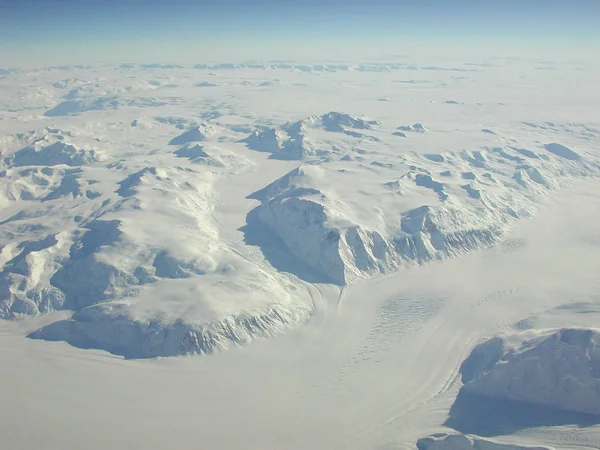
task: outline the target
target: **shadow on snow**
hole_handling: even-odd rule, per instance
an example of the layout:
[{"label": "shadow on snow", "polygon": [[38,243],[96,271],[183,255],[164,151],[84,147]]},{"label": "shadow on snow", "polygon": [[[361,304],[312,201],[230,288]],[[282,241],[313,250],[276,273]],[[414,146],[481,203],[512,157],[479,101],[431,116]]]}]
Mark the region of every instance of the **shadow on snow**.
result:
[{"label": "shadow on snow", "polygon": [[323,283],[340,285],[339,283],[326,275],[311,267],[291,252],[283,241],[276,233],[261,222],[258,217],[258,210],[254,209],[247,216],[247,224],[239,229],[244,235],[244,242],[246,245],[259,247],[265,258],[274,268],[280,272],[288,273],[296,276],[302,280],[311,283]]},{"label": "shadow on snow", "polygon": [[521,430],[530,428],[569,425],[575,425],[581,427],[600,425],[600,416],[559,410],[527,403],[494,398],[471,394],[461,391],[458,396],[450,411],[449,416],[444,425],[464,434],[472,434],[484,437],[491,437],[512,434]]}]

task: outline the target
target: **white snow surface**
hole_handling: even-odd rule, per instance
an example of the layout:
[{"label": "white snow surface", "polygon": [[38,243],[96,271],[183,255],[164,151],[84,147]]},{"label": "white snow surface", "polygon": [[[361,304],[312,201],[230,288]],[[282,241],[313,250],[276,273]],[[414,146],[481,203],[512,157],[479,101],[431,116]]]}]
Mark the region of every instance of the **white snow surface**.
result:
[{"label": "white snow surface", "polygon": [[[535,70],[542,63],[532,60],[452,61],[418,64],[397,58],[397,62],[226,63],[189,66],[151,63],[0,71],[0,319],[0,430],[7,448],[38,449],[170,448],[174,445],[211,448],[273,448],[416,449],[418,441],[429,448],[599,449],[596,349],[599,303],[600,139],[598,69],[590,63],[564,63],[552,71]],[[493,411],[458,408],[463,394],[543,408],[546,413],[527,421],[512,410],[496,421]],[[502,349],[465,380],[461,366],[479,342],[502,342]]]},{"label": "white snow surface", "polygon": [[513,445],[496,443],[485,439],[470,438],[467,436],[441,433],[433,436],[421,439],[417,443],[417,449],[420,450],[551,450],[547,447],[537,447]]}]

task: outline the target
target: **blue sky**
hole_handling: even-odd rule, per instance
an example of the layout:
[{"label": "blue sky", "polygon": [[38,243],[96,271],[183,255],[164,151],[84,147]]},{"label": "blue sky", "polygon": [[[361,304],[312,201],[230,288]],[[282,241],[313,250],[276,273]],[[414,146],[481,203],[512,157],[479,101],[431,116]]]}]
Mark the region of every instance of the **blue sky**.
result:
[{"label": "blue sky", "polygon": [[266,59],[283,57],[335,57],[341,51],[350,55],[354,50],[364,53],[394,51],[404,53],[403,49],[420,46],[485,44],[493,43],[516,48],[528,43],[547,46],[591,45],[600,41],[600,0],[496,0],[411,0],[318,0],[90,0],[0,0],[0,67],[27,60],[33,64],[88,62],[113,59],[121,61],[142,59],[158,61]]}]

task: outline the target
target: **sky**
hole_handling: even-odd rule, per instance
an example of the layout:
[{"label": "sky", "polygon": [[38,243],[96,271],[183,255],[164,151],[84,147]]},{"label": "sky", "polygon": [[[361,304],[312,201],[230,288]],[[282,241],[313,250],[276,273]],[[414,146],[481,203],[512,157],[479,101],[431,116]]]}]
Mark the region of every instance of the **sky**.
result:
[{"label": "sky", "polygon": [[494,53],[501,48],[505,52],[534,48],[544,49],[549,53],[597,46],[600,41],[600,0],[410,0],[67,0],[0,0],[0,67],[28,65],[105,62],[203,62],[282,59],[331,59],[413,53],[447,48],[478,48],[481,52]]}]

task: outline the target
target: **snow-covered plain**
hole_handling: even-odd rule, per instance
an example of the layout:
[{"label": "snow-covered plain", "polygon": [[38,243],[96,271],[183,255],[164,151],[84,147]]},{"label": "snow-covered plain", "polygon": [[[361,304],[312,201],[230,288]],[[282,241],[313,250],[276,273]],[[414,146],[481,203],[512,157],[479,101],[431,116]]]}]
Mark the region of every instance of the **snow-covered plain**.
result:
[{"label": "snow-covered plain", "polygon": [[529,448],[599,448],[597,335],[600,274],[600,93],[594,88],[599,69],[582,63],[553,63],[554,70],[536,70],[540,62],[509,59],[487,64],[459,61],[437,65],[407,63],[158,65],[84,66],[1,71],[0,79],[0,334],[1,431],[9,448],[170,448],[174,444],[210,448],[418,448]]}]

